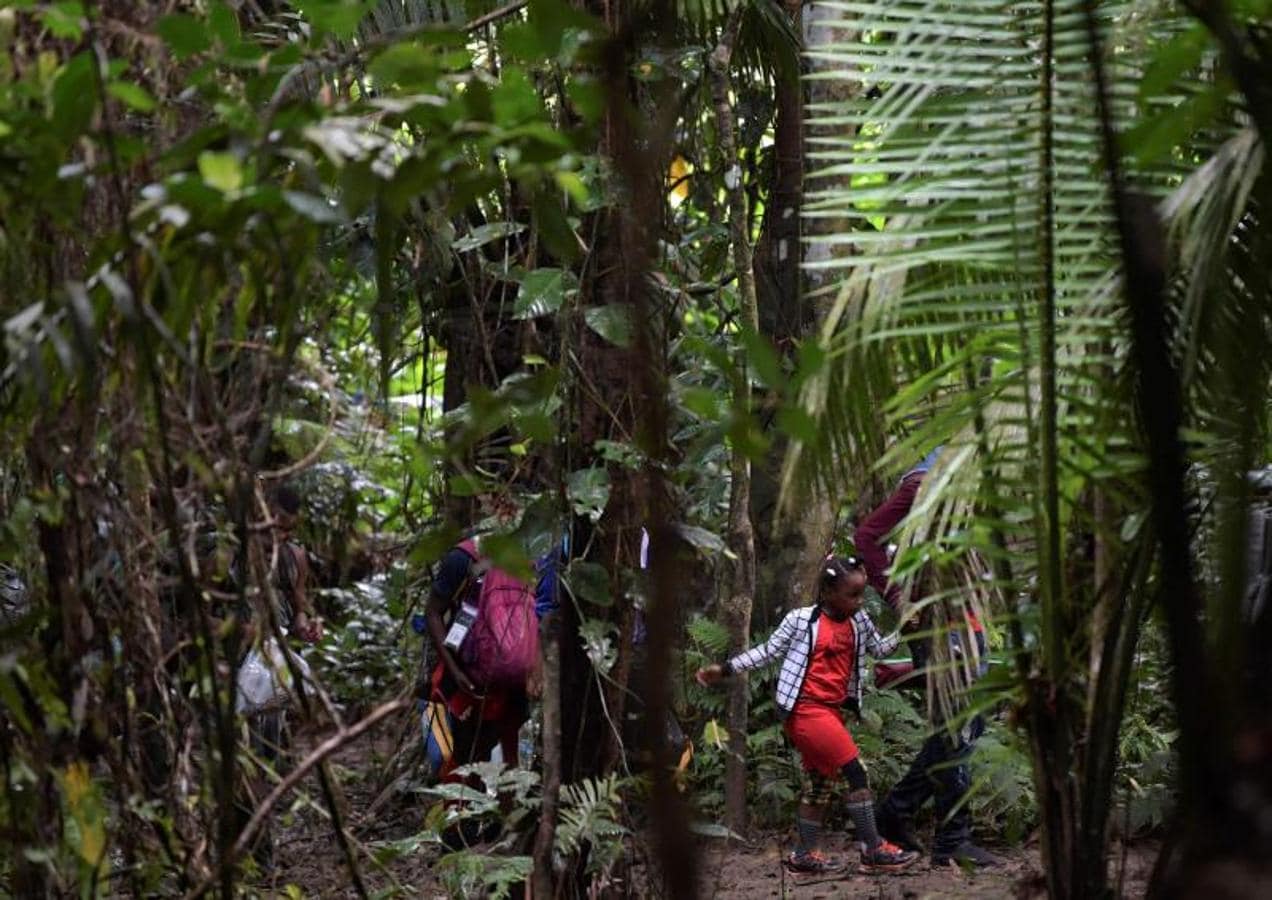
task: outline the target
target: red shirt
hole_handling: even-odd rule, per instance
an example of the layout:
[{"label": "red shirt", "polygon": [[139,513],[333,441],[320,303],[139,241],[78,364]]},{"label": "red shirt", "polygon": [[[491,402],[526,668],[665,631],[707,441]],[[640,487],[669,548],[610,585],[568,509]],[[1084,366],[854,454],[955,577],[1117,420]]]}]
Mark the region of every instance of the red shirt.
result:
[{"label": "red shirt", "polygon": [[799,697],[799,702],[812,702],[837,706],[844,701],[854,664],[855,630],[850,619],[836,621],[824,613],[819,618],[816,642]]}]

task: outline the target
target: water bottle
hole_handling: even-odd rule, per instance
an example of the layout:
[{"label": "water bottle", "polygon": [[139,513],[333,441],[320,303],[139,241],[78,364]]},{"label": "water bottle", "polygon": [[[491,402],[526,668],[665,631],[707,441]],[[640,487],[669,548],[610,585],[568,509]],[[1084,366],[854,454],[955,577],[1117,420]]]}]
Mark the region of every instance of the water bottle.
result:
[{"label": "water bottle", "polygon": [[530,770],[534,767],[540,728],[537,709],[518,731],[518,766],[523,769]]}]

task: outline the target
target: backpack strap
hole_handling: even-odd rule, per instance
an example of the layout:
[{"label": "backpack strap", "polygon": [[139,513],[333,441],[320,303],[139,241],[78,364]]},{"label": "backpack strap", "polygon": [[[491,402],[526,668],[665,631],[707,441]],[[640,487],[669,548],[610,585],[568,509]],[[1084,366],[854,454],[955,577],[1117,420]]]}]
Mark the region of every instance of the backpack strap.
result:
[{"label": "backpack strap", "polygon": [[490,563],[480,553],[477,538],[469,538],[457,544],[455,548],[466,554],[471,560],[468,575],[463,583],[454,595],[462,601],[471,598],[474,603],[479,599],[483,577],[490,567]]}]

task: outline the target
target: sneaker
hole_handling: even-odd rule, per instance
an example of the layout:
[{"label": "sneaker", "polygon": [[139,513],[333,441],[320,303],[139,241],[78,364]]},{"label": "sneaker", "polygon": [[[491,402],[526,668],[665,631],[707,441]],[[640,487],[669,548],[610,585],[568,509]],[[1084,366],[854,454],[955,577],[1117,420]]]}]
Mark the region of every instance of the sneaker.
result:
[{"label": "sneaker", "polygon": [[881,840],[880,844],[870,850],[863,851],[861,859],[861,872],[868,874],[895,873],[904,870],[918,860],[919,855],[916,851],[904,850],[887,840]]},{"label": "sneaker", "polygon": [[903,849],[922,852],[924,847],[913,830],[912,823],[907,819],[893,812],[891,808],[885,804],[877,808],[875,815],[878,831],[880,835]]},{"label": "sneaker", "polygon": [[842,870],[845,866],[837,860],[828,857],[820,851],[797,851],[791,852],[785,861],[786,867],[793,872],[803,874],[828,874]]},{"label": "sneaker", "polygon": [[1003,860],[970,842],[965,842],[957,846],[952,852],[934,854],[932,858],[932,866],[937,867],[947,867],[952,864],[969,868],[1001,868],[1004,864]]}]

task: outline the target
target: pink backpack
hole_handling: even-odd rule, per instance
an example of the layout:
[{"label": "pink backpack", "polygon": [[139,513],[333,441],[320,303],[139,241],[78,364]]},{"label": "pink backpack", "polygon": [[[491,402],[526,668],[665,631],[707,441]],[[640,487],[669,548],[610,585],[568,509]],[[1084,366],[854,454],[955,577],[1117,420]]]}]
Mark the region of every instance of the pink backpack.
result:
[{"label": "pink backpack", "polygon": [[471,630],[461,649],[461,661],[465,670],[477,684],[486,687],[524,688],[528,677],[537,665],[539,650],[538,620],[535,614],[533,586],[492,565],[480,555],[476,542],[470,539],[457,545],[475,562],[477,616]]}]

